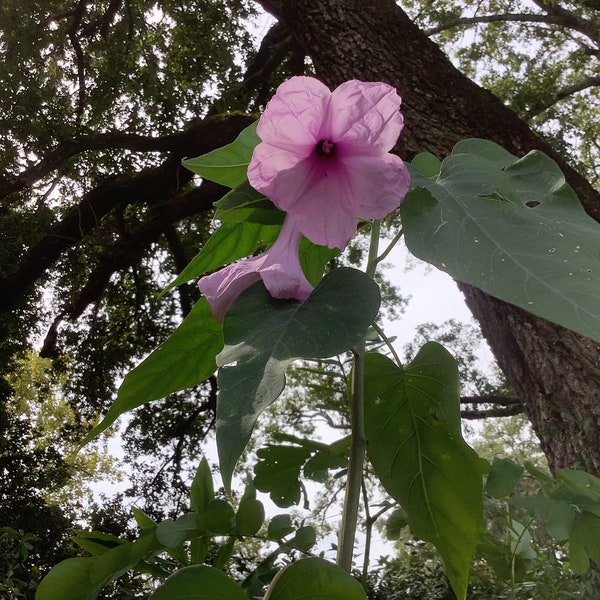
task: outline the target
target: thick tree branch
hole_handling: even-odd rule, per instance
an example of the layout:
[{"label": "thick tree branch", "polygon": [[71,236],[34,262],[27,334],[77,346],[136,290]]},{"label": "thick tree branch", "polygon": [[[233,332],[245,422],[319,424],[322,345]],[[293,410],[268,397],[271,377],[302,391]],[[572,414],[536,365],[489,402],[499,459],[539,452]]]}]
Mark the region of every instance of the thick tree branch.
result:
[{"label": "thick tree branch", "polygon": [[[163,234],[175,264],[175,269],[176,273],[181,273],[187,265],[191,257],[187,254],[176,229],[171,223],[164,229]],[[183,285],[178,287],[178,290],[182,315],[185,316],[192,310],[194,299],[188,286]],[[211,208],[213,201],[210,201]]]},{"label": "thick tree branch", "polygon": [[575,84],[565,87],[555,93],[552,97],[541,104],[534,107],[526,113],[525,118],[530,119],[540,114],[562,100],[591,87],[596,87],[600,86],[600,77],[588,77]]},{"label": "thick tree branch", "polygon": [[40,353],[41,357],[51,357],[56,355],[56,344],[59,324],[66,319],[75,320],[80,317],[87,307],[100,299],[113,274],[126,269],[138,263],[147,253],[151,247],[172,225],[187,217],[212,209],[212,204],[223,195],[225,189],[211,182],[204,182],[200,186],[178,195],[166,202],[153,208],[145,219],[127,237],[123,237],[102,252],[94,269],[90,275],[87,283],[68,306],[63,309],[55,319],[47,335]]},{"label": "thick tree branch", "polygon": [[461,396],[460,401],[461,404],[470,405],[488,405],[492,404],[505,407],[516,405],[522,405],[522,401],[518,397],[489,394],[490,395],[468,396]]},{"label": "thick tree branch", "polygon": [[[297,48],[297,44],[285,26],[278,21],[269,30],[262,40],[259,50],[248,65],[243,79],[234,89],[235,98],[243,104],[248,104],[249,95],[254,91],[258,90],[255,106],[265,105],[270,92],[269,79],[273,73],[282,63],[287,56],[293,56]],[[222,100],[218,99],[209,110],[209,114],[214,114],[223,111]]]},{"label": "thick tree branch", "polygon": [[507,417],[525,413],[525,409],[522,405],[520,406],[515,405],[504,408],[494,408],[479,410],[461,410],[461,418],[468,420],[479,420],[494,417]]},{"label": "thick tree branch", "polygon": [[[468,420],[482,419],[489,417],[504,417],[525,413],[525,406],[519,398],[494,395],[488,395],[484,396],[467,396],[461,397],[460,404],[471,408],[461,408],[461,417]],[[476,408],[482,406],[488,408]]]},{"label": "thick tree branch", "polygon": [[[397,149],[402,156],[410,158],[417,152],[429,151],[439,157],[447,156],[457,141],[470,137],[489,138],[519,157],[534,149],[541,150],[556,160],[590,216],[600,221],[600,194],[522,120],[491,93],[481,88],[458,71],[437,47],[393,0],[262,0],[263,6],[286,24],[300,45],[312,60],[319,77],[332,88],[352,78],[368,81],[385,81],[396,87],[402,97],[405,126]],[[556,469],[578,463],[592,473],[600,474],[600,344],[547,322],[513,306],[499,301],[470,286],[459,285],[509,382],[525,405],[525,409],[547,455],[551,468]]]},{"label": "thick tree branch", "polygon": [[562,19],[562,26],[578,31],[598,43],[600,39],[600,28],[595,23],[583,18],[560,6],[556,0],[546,1],[548,0],[533,0],[533,2],[550,16]]},{"label": "thick tree branch", "polygon": [[99,18],[86,25],[82,32],[84,36],[90,36],[99,30],[102,37],[105,38],[108,36],[108,31],[116,16],[120,8],[121,8],[122,0],[112,0],[103,15]]},{"label": "thick tree branch", "polygon": [[8,310],[19,297],[25,295],[27,290],[53,266],[63,253],[77,244],[93,230],[112,209],[134,203],[142,203],[153,206],[161,204],[178,193],[192,179],[192,174],[181,166],[181,159],[186,156],[200,155],[232,141],[243,128],[252,122],[252,118],[244,115],[223,115],[207,118],[188,131],[184,143],[159,166],[145,169],[135,175],[123,174],[109,178],[101,185],[85,194],[80,203],[67,212],[61,221],[51,228],[45,236],[28,251],[14,271],[0,282],[3,293],[0,299],[0,312]]},{"label": "thick tree branch", "polygon": [[293,39],[290,33],[282,23],[278,22],[271,27],[261,42],[260,48],[251,64],[247,68],[242,85],[247,90],[255,89],[259,85],[265,82],[272,73],[275,68],[280,65],[285,55],[290,51]]},{"label": "thick tree branch", "polygon": [[477,15],[470,17],[461,17],[439,25],[426,31],[427,35],[434,35],[451,29],[479,24],[502,22],[535,23],[550,25],[555,25],[577,31],[596,43],[600,43],[600,29],[594,24],[586,20],[578,18],[571,14],[506,13],[504,14],[482,15]]},{"label": "thick tree branch", "polygon": [[66,34],[70,41],[74,51],[76,59],[78,90],[78,101],[76,113],[76,120],[77,130],[79,128],[85,107],[86,90],[85,71],[85,57],[78,36],[78,30],[81,24],[85,10],[89,2],[86,0],[81,0],[74,12],[73,16],[73,20]]},{"label": "thick tree branch", "polygon": [[13,179],[8,181],[0,192],[0,201],[14,193],[34,184],[65,164],[69,159],[78,154],[92,150],[124,149],[137,152],[168,152],[175,151],[181,144],[185,144],[188,137],[194,133],[186,131],[179,133],[157,137],[128,134],[117,132],[104,133],[82,136],[74,140],[66,140],[61,142],[40,161],[25,170]]}]

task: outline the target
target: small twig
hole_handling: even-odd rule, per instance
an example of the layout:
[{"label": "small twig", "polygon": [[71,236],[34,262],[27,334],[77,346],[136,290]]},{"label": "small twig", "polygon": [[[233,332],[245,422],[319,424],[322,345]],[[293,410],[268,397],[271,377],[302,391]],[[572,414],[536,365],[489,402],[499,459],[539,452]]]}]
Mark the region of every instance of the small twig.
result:
[{"label": "small twig", "polygon": [[391,342],[385,334],[383,330],[377,323],[373,322],[372,325],[384,342],[392,354],[398,366],[401,367],[402,363]]},{"label": "small twig", "polygon": [[402,227],[392,240],[384,252],[375,259],[377,264],[385,260],[389,254],[396,245],[403,235],[403,230]]}]

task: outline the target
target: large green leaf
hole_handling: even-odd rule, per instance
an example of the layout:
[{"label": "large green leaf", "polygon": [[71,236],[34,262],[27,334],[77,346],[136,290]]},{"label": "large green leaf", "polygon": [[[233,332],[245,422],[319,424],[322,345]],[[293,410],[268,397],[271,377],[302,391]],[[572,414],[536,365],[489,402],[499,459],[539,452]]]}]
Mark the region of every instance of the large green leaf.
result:
[{"label": "large green leaf", "polygon": [[235,189],[229,192],[214,204],[217,209],[213,218],[226,222],[231,221],[237,222],[241,221],[252,222],[264,224],[282,224],[285,217],[285,212],[276,209],[272,202],[261,193],[252,188],[249,183],[246,181]]},{"label": "large green leaf", "polygon": [[254,148],[261,141],[256,132],[256,122],[244,129],[232,143],[196,158],[187,159],[182,161],[184,167],[206,179],[231,188],[236,188],[246,180],[248,167]]},{"label": "large green leaf", "polygon": [[585,572],[589,567],[589,561],[600,562],[600,479],[591,474],[571,469],[562,469],[557,472],[557,481],[543,480],[541,493],[535,496],[513,498],[511,502],[515,505],[524,507],[544,522],[549,533],[559,541],[568,540],[571,568],[576,572]]},{"label": "large green leaf", "polygon": [[574,572],[579,573],[585,573],[590,568],[590,560],[597,564],[600,560],[600,518],[587,512],[583,512],[576,515],[569,542],[569,553],[570,565]]},{"label": "large green leaf", "polygon": [[68,559],[53,567],[40,583],[36,595],[36,600],[95,600],[106,583],[121,576],[127,570],[132,568],[147,555],[151,555],[162,548],[155,535],[155,528],[150,528],[143,531],[138,539],[118,545],[97,556],[82,558]]},{"label": "large green leaf", "polygon": [[179,570],[168,578],[161,587],[156,590],[150,597],[151,600],[248,600],[248,597],[239,585],[232,580],[222,571],[213,567],[202,565],[193,565]]},{"label": "large green leaf", "polygon": [[283,569],[274,579],[265,596],[264,600],[298,600],[302,599],[319,600],[366,600],[367,596],[362,586],[355,578],[335,564],[318,557],[311,557],[296,561]]},{"label": "large green leaf", "polygon": [[171,393],[198,385],[212,375],[216,369],[215,357],[222,348],[222,325],[215,320],[205,299],[201,298],[189,314],[171,336],[126,376],[118,391],[117,397],[102,421],[83,440],[84,445],[107,428],[122,414],[153,400],[165,397]]},{"label": "large green leaf", "polygon": [[568,540],[573,530],[576,516],[580,512],[578,507],[566,500],[549,497],[540,494],[534,496],[516,497],[511,500],[511,504],[525,508],[538,518],[545,522],[548,532],[556,539],[560,541]]},{"label": "large green leaf", "polygon": [[226,316],[223,329],[225,345],[217,360],[220,367],[218,378],[220,391],[217,403],[217,441],[222,476],[228,489],[234,467],[249,439],[258,415],[280,395],[285,385],[285,370],[291,361],[298,358],[324,358],[341,353],[351,348],[363,337],[379,309],[380,297],[377,285],[363,273],[354,269],[340,268],[329,273],[320,283],[305,303],[273,300],[262,284],[256,284],[243,293],[233,305]]},{"label": "large green leaf", "polygon": [[461,437],[460,426],[458,375],[455,360],[441,345],[431,342],[423,347],[409,366],[402,370],[385,356],[367,353],[365,368],[365,423],[369,458],[377,475],[388,492],[406,511],[412,531],[418,538],[434,543],[444,560],[448,577],[458,598],[465,599],[470,566],[482,527],[482,481],[479,458]]},{"label": "large green leaf", "polygon": [[488,475],[485,488],[488,495],[494,498],[500,499],[512,495],[525,469],[508,458],[501,458],[495,457]]},{"label": "large green leaf", "polygon": [[467,140],[456,145],[451,156],[443,161],[439,175],[430,179],[412,171],[413,187],[402,206],[401,211],[407,245],[413,254],[447,272],[457,279],[475,286],[492,295],[596,340],[600,340],[600,224],[587,215],[556,164],[542,152],[534,151],[519,160],[492,142],[480,140]]},{"label": "large green leaf", "polygon": [[252,254],[260,247],[274,242],[278,235],[280,229],[279,225],[264,225],[248,222],[234,222],[232,223],[225,223],[216,230],[203,246],[201,250],[163,292],[163,294],[171,289],[234,261]]},{"label": "large green leaf", "polygon": [[41,581],[36,591],[35,600],[78,600],[95,600],[103,586],[109,581],[110,575],[105,580],[97,582],[96,585],[90,584],[90,570],[95,558],[74,558],[65,560],[54,566],[48,574]]}]

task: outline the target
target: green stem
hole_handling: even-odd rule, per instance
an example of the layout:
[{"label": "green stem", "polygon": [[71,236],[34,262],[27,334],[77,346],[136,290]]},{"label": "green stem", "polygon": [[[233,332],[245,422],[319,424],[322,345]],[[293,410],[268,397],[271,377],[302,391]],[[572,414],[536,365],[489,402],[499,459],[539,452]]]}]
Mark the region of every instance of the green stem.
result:
[{"label": "green stem", "polygon": [[403,229],[401,228],[385,250],[381,255],[376,258],[376,263],[382,262],[381,261],[385,260],[392,250],[396,245],[403,235]]},{"label": "green stem", "polygon": [[[352,395],[350,411],[351,437],[351,443],[343,511],[338,543],[337,564],[346,571],[351,571],[363,476],[364,459],[366,444],[364,429],[364,383],[365,341],[363,338],[354,349],[354,362],[352,382]],[[366,273],[371,277],[375,275],[380,229],[380,220],[373,220],[371,228],[371,238]]]},{"label": "green stem", "polygon": [[383,330],[377,323],[373,323],[372,325],[387,346],[390,351],[396,362],[398,367],[402,367],[402,363],[389,338],[385,334]]}]

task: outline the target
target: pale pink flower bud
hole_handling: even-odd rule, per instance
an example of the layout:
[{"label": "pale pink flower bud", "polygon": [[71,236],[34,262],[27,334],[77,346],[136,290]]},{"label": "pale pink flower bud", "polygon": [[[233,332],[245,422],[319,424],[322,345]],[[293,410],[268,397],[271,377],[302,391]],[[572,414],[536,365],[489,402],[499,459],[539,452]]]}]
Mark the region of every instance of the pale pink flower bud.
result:
[{"label": "pale pink flower bud", "polygon": [[304,275],[299,259],[299,246],[302,235],[287,217],[276,241],[268,251],[255,257],[243,259],[199,280],[198,285],[201,292],[206,298],[216,319],[222,321],[231,305],[244,290],[262,279],[269,293],[275,298],[305,301],[314,289]]}]

